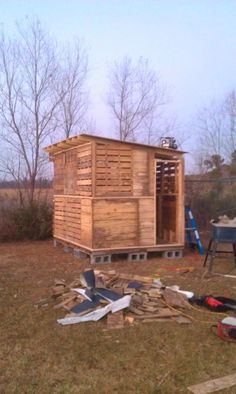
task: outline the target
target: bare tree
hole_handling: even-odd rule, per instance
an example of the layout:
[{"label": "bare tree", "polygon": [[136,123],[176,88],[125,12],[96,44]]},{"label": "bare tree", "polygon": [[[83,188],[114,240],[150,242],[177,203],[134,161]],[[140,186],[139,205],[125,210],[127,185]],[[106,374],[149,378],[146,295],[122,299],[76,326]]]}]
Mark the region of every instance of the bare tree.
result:
[{"label": "bare tree", "polygon": [[67,46],[64,51],[65,59],[61,68],[61,78],[59,88],[60,106],[59,119],[64,136],[67,138],[83,129],[87,123],[86,115],[88,108],[88,93],[86,89],[86,83],[88,71],[88,58],[85,50],[79,41],[76,41],[74,47]]},{"label": "bare tree", "polygon": [[[226,163],[230,161],[232,153],[236,148],[236,96],[235,91],[230,91],[225,97],[225,98],[218,102],[213,102],[207,107],[201,110],[198,114],[195,121],[195,129],[198,136],[198,146],[196,155],[201,157],[201,162],[211,163],[213,158],[221,157]],[[206,169],[210,167],[206,165]]]},{"label": "bare tree", "polygon": [[225,155],[229,160],[230,156],[231,158],[232,152],[236,150],[236,94],[235,90],[231,90],[226,96],[223,102],[222,106],[222,110],[224,114],[225,141],[224,144]]},{"label": "bare tree", "polygon": [[[12,176],[14,170],[20,184],[27,191],[27,199],[29,203],[34,202],[36,179],[42,175],[45,158],[41,149],[63,125],[66,135],[70,134],[74,124],[78,124],[79,120],[76,110],[77,105],[83,106],[74,92],[78,87],[82,88],[84,81],[86,70],[83,70],[81,80],[79,72],[76,68],[78,64],[79,54],[77,50],[75,58],[71,54],[61,67],[60,58],[56,45],[42,27],[40,22],[36,20],[25,25],[17,25],[18,38],[9,39],[2,33],[0,42],[0,134],[3,144],[11,149],[11,160],[10,165],[5,166],[5,170]],[[64,114],[71,114],[70,119],[66,115],[60,116],[60,112],[63,106],[67,107]],[[13,164],[15,162],[15,170]]]},{"label": "bare tree", "polygon": [[110,89],[108,95],[108,103],[115,122],[116,130],[120,140],[136,140],[143,132],[142,139],[144,134],[150,133],[150,128],[152,128],[158,111],[167,102],[166,91],[155,72],[149,68],[148,60],[140,58],[137,64],[133,65],[130,58],[125,57],[122,61],[114,64],[110,74]]}]

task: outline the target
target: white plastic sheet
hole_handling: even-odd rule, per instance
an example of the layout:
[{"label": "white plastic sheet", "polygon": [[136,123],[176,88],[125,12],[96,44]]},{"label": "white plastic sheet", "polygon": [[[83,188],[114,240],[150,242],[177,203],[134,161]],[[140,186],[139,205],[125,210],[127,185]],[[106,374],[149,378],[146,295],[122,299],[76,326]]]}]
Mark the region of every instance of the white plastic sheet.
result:
[{"label": "white plastic sheet", "polygon": [[130,295],[126,295],[118,300],[111,303],[102,308],[97,309],[85,315],[81,316],[69,317],[57,320],[58,323],[64,325],[76,324],[78,323],[92,321],[98,321],[110,312],[114,313],[118,311],[129,307],[131,301],[131,297]]}]

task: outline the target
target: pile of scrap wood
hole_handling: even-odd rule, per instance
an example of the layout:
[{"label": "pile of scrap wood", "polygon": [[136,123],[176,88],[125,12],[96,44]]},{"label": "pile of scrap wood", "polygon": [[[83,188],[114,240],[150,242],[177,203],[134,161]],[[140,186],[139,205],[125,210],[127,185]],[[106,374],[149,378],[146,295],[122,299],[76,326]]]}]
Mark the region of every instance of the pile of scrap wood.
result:
[{"label": "pile of scrap wood", "polygon": [[[81,274],[79,278],[67,285],[64,280],[56,280],[52,290],[55,302],[54,309],[62,308],[68,312],[64,319],[59,319],[57,322],[63,325],[89,321],[96,321],[107,315],[107,329],[120,328],[127,324],[133,324],[141,322],[162,321],[176,321],[180,323],[189,323],[192,321],[184,315],[186,314],[182,311],[190,307],[187,296],[177,286],[169,287],[163,286],[161,282],[150,277],[118,273],[114,270],[107,272],[89,269]],[[125,317],[123,313],[125,310]]]}]

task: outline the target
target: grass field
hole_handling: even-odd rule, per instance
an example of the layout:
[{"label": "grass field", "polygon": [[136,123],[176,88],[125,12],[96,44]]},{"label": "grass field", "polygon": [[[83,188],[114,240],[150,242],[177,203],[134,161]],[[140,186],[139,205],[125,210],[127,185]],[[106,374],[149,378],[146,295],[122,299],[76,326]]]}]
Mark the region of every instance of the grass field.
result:
[{"label": "grass field", "polygon": [[[84,268],[88,267],[88,261],[75,259],[72,254],[65,254],[61,249],[53,248],[51,241],[42,242],[8,243],[0,244],[0,306],[1,310],[0,329],[0,393],[99,393],[135,393],[139,394],[152,393],[188,393],[187,386],[207,380],[227,375],[235,372],[236,358],[235,344],[223,342],[210,331],[211,324],[221,317],[208,313],[194,310],[189,312],[196,319],[189,325],[180,325],[176,322],[146,323],[111,331],[104,331],[106,324],[105,320],[99,322],[63,327],[56,324],[56,319],[65,315],[63,311],[55,311],[50,303],[46,308],[36,309],[34,303],[50,295],[54,279],[64,278],[68,281],[75,279]],[[119,272],[128,272],[138,274],[160,276],[164,284],[178,284],[184,289],[193,291],[199,294],[209,294],[230,296],[236,298],[236,280],[216,277],[201,280],[203,272],[202,259],[199,255],[189,255],[179,260],[152,259],[145,263],[136,263],[118,262],[111,265],[103,265],[101,269],[115,269]],[[182,275],[169,269],[175,265],[196,267],[194,271]],[[232,262],[225,262],[221,269],[226,271],[230,269]],[[236,393],[236,387],[221,392],[224,393]]]},{"label": "grass field", "polygon": [[[0,188],[0,202],[4,199],[17,199],[18,195],[18,193],[17,189],[13,188]],[[35,191],[35,197],[43,200],[52,200],[53,194],[53,192],[51,188],[43,188],[41,189],[36,189]]]}]

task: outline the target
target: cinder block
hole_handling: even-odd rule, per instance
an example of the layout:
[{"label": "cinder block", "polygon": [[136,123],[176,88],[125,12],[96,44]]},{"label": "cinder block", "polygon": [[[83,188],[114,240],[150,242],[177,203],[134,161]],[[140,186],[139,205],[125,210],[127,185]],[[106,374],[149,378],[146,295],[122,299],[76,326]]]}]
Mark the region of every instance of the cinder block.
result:
[{"label": "cinder block", "polygon": [[73,252],[73,248],[68,246],[64,246],[63,250],[64,250],[65,253],[69,253]]},{"label": "cinder block", "polygon": [[82,258],[80,259],[85,258],[87,257],[87,254],[83,252],[79,249],[74,249],[73,252],[74,252],[74,256],[77,258]]},{"label": "cinder block", "polygon": [[132,261],[136,262],[134,261],[140,262],[138,261],[143,261],[147,260],[147,252],[140,252],[136,253],[129,253],[128,256],[128,261]]},{"label": "cinder block", "polygon": [[58,247],[62,246],[62,243],[56,239],[53,239],[53,245],[54,247]]},{"label": "cinder block", "polygon": [[110,254],[106,254],[108,255],[92,255],[90,256],[90,260],[91,264],[98,264],[111,263],[111,259],[112,255]]},{"label": "cinder block", "polygon": [[164,251],[162,255],[163,258],[167,258],[172,259],[179,258],[183,257],[183,251],[181,250],[173,250],[169,251]]}]

